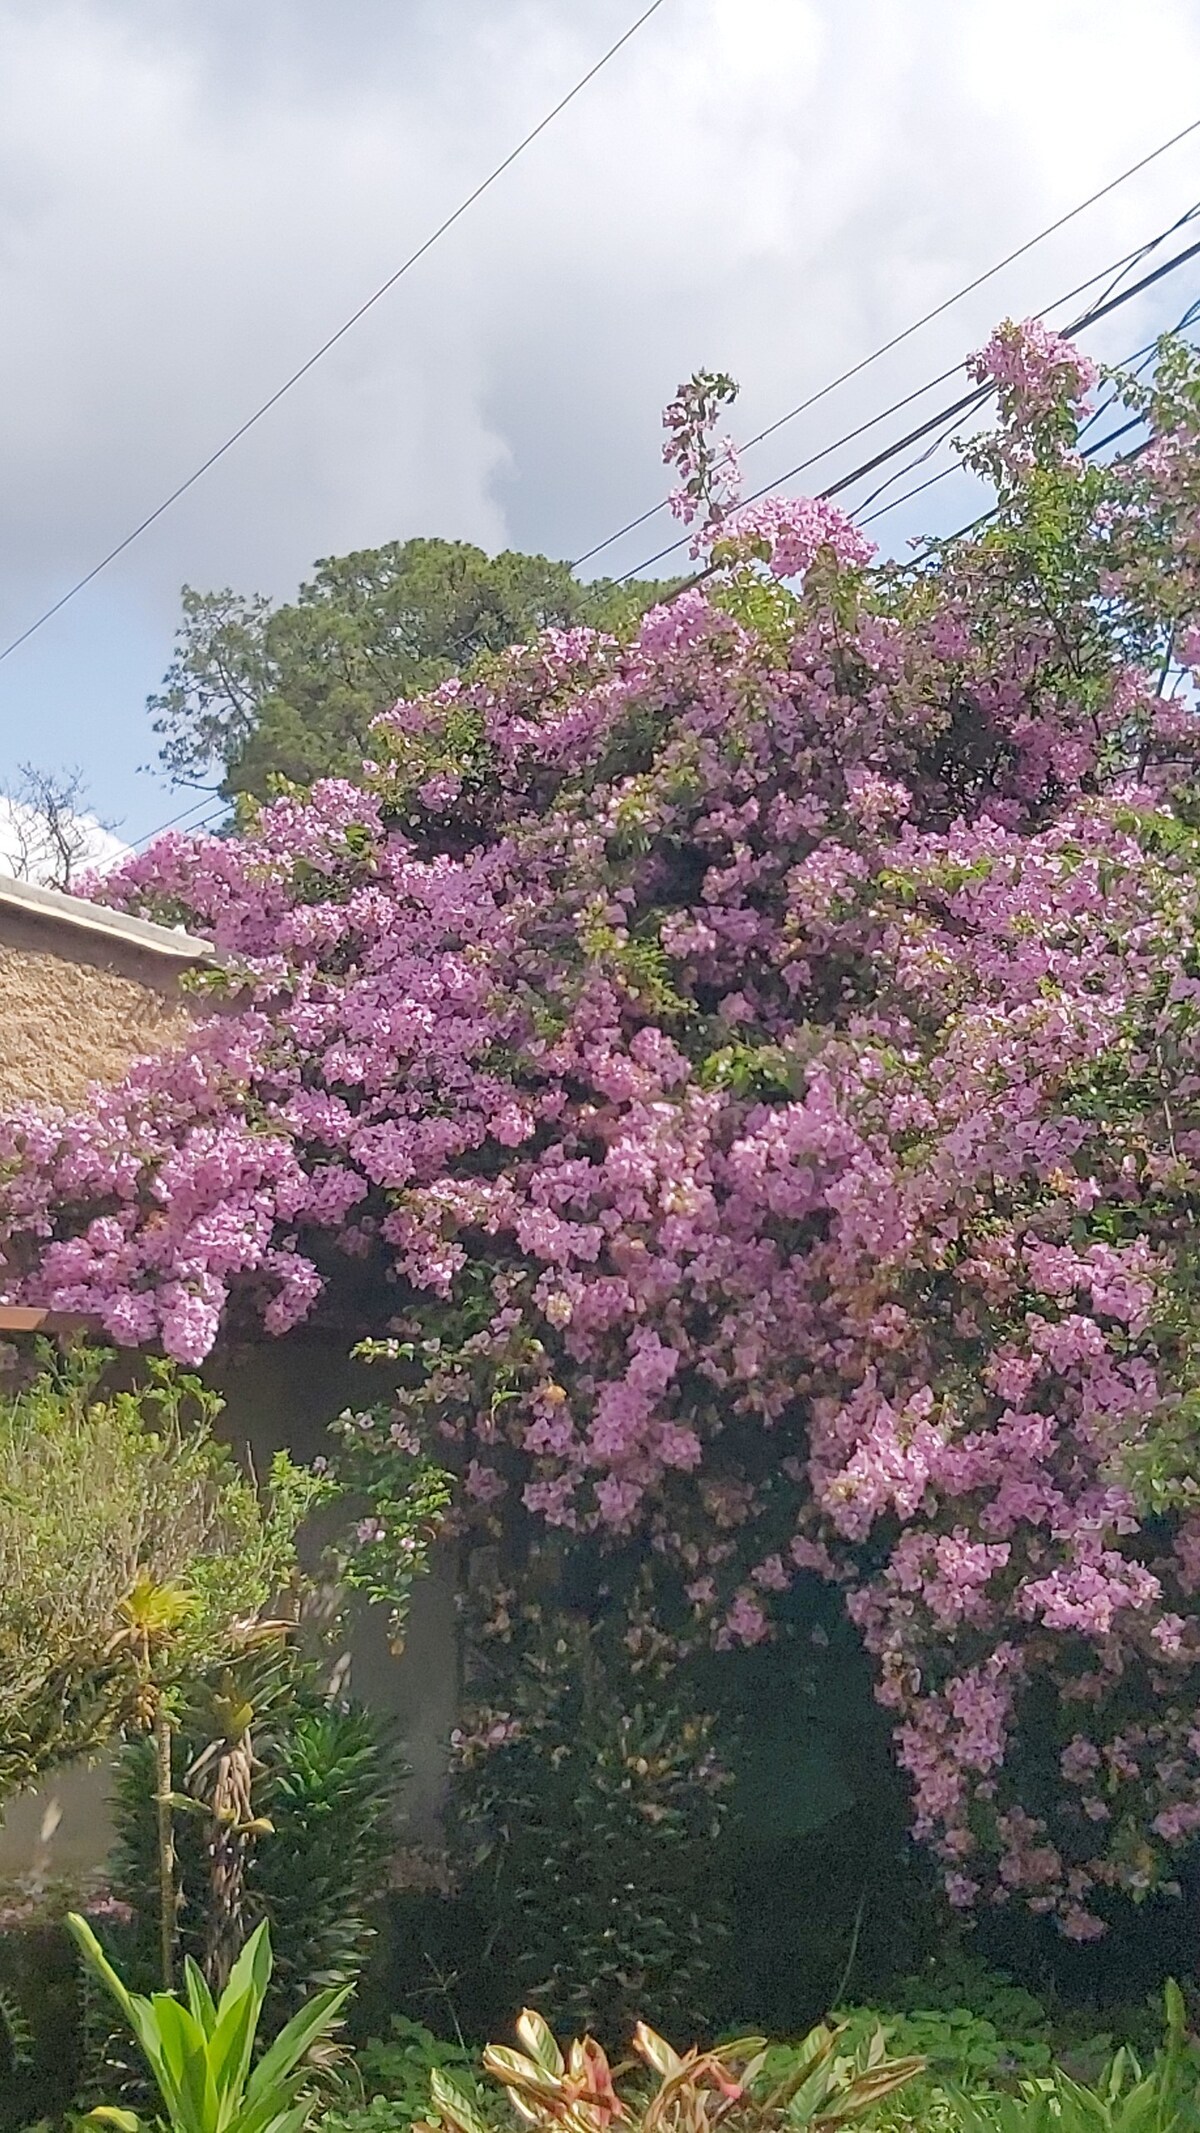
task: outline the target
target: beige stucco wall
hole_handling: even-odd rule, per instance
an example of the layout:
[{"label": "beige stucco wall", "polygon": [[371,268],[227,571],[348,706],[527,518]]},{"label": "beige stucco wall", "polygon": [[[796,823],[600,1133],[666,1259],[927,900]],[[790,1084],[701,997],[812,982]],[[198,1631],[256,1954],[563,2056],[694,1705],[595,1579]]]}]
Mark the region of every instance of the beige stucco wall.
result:
[{"label": "beige stucco wall", "polygon": [[[456,1721],[459,1695],[455,1606],[456,1560],[448,1555],[416,1586],[404,1654],[397,1659],[389,1650],[382,1611],[358,1611],[342,1678],[347,1691],[396,1720],[411,1771],[404,1802],[411,1841],[423,1841],[434,1832],[447,1763],[449,1736]],[[205,1376],[227,1399],[224,1423],[232,1439],[248,1444],[259,1472],[264,1472],[272,1451],[286,1447],[297,1459],[308,1460],[332,1449],[327,1424],[346,1408],[364,1406],[384,1395],[378,1372],[349,1360],[344,1342],[307,1334],[301,1329],[280,1340],[262,1339],[235,1354],[218,1357]]]},{"label": "beige stucco wall", "polygon": [[0,927],[0,1108],[26,1102],[72,1105],[81,1101],[92,1081],[115,1082],[137,1056],[170,1047],[185,1035],[192,1019],[177,989],[176,968],[156,969],[148,957],[140,970],[134,958],[82,959],[42,945],[12,944],[10,928]]}]

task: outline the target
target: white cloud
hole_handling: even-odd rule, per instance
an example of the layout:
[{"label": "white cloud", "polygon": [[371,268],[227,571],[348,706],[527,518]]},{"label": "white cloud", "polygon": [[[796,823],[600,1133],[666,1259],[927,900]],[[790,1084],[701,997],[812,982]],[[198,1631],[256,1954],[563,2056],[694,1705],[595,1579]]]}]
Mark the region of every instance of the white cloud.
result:
[{"label": "white cloud", "polygon": [[[1141,0],[1135,53],[1123,0],[671,0],[542,139],[286,401],[69,612],[0,669],[0,776],[35,722],[51,754],[83,757],[101,808],[146,827],[175,808],[132,775],[151,752],[141,700],[167,664],[180,580],[286,594],[316,556],[421,531],[576,553],[661,494],[659,411],[680,377],[702,362],[731,367],[743,382],[742,433],[780,413],[1190,118],[1200,67],[1200,16],[1191,0]],[[169,0],[0,0],[0,629],[18,629],[201,459],[392,269],[634,16],[629,0]],[[1198,136],[756,454],[749,470],[762,481],[976,345],[999,314],[1033,309],[1190,204],[1200,166]],[[1099,345],[1116,355],[1165,322],[1177,300],[1173,285],[1118,319]],[[659,523],[606,558],[624,569],[652,550]],[[1152,52],[1154,99],[1130,94],[1131,70]]]}]

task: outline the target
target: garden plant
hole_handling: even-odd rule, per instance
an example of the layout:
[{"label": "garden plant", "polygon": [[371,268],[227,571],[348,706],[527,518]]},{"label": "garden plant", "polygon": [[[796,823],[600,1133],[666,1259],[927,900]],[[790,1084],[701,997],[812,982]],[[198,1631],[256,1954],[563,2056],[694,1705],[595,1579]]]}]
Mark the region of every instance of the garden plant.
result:
[{"label": "garden plant", "polygon": [[[262,1490],[213,1434],[220,1398],[166,1360],[149,1358],[142,1381],[134,1390],[106,1390],[103,1380],[110,1354],[82,1348],[57,1359],[47,1347],[31,1380],[0,1400],[0,1794],[29,1787],[56,1765],[99,1749],[123,1731],[140,1732],[153,1742],[144,1775],[154,1815],[154,1877],[160,1982],[172,1984],[176,1930],[174,1729],[185,1687],[236,1658],[281,1625],[262,1623],[263,1611],[294,1578],[297,1529],[328,1484],[279,1453]],[[215,1833],[218,1849],[239,1838],[236,1810]],[[227,1910],[238,1916],[237,1890],[227,1889]]]},{"label": "garden plant", "polygon": [[1101,382],[1086,357],[1038,324],[1000,327],[974,365],[998,399],[999,427],[969,448],[996,506],[973,530],[890,565],[832,504],[774,498],[739,506],[710,418],[729,393],[702,381],[669,411],[686,509],[696,512],[696,578],[625,633],[562,629],[382,714],[360,772],[264,803],[233,838],[168,834],[97,886],[107,902],[214,938],[227,997],[179,1053],[140,1063],[74,1118],[21,1113],[0,1127],[0,1241],[10,1295],[100,1317],[109,1339],[199,1364],[231,1320],[282,1335],[339,1294],[339,1267],[374,1269],[387,1305],[369,1334],[399,1389],[342,1428],[366,1496],[350,1573],[386,1587],[419,1562],[432,1532],[402,1507],[452,1468],[457,1528],[510,1563],[581,1546],[653,1574],[642,1624],[669,1657],[762,1644],[804,1581],[830,1582],[862,1637],[912,1795],[912,1825],[959,1910],[1026,1907],[1081,1942],[1102,1935],[1125,1903],[1172,1890],[1200,1819],[1200,1654],[1196,1202],[1200,1179],[1200,719],[1200,371],[1188,351],[1165,345],[1151,385],[1117,385],[1144,442],[1107,465],[1080,438]]},{"label": "garden plant", "polygon": [[[67,1922],[86,1963],[108,1990],[134,2035],[157,2088],[168,2133],[300,2133],[314,2112],[316,2097],[307,2055],[331,2033],[350,1987],[331,1988],[308,2002],[256,2060],[254,2044],[273,1965],[268,1926],[263,1921],[242,1947],[219,2000],[215,2001],[198,1966],[188,1957],[185,1962],[186,2001],[165,1992],[148,1998],[128,1992],[85,1919],[73,1913]],[[119,2107],[101,2105],[88,2114],[89,2121],[122,2133],[139,2133],[137,2115]]]}]

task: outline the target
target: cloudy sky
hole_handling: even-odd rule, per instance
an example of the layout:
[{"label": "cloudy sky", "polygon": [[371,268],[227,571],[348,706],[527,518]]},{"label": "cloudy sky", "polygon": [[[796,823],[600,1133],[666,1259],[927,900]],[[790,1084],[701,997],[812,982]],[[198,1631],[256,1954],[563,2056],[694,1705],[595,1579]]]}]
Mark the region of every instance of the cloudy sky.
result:
[{"label": "cloudy sky", "polygon": [[[169,660],[180,582],[288,596],[315,557],[422,532],[575,556],[661,495],[659,411],[681,377],[700,364],[730,368],[743,383],[735,427],[753,433],[1200,113],[1200,10],[1193,0],[1140,0],[1136,44],[1123,0],[668,0],[636,38],[470,214],[236,450],[83,595],[0,667],[0,784],[20,760],[83,766],[98,810],[136,839],[184,804],[157,776],[144,702]],[[638,0],[0,0],[0,625],[5,643],[206,456],[395,266],[640,12]],[[1037,310],[1200,200],[1200,132],[750,456],[752,482],[766,481],[976,346],[995,317]],[[1151,336],[1200,292],[1200,261],[1092,336],[1095,351],[1117,359]],[[890,542],[956,520],[965,495],[948,483],[882,525]],[[660,519],[589,566],[628,569],[670,536]],[[858,445],[826,460],[811,485],[853,463]]]}]

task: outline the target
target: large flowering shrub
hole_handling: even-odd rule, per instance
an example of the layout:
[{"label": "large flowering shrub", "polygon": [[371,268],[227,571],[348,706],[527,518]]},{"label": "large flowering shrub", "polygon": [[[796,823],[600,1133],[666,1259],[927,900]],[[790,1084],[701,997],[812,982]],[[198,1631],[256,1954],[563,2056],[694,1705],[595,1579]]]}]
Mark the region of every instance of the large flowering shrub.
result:
[{"label": "large flowering shrub", "polygon": [[11,1293],[99,1314],[110,1337],[200,1361],[234,1295],[279,1334],[309,1313],[340,1251],[381,1260],[394,1280],[394,1340],[415,1356],[393,1412],[372,1427],[391,1462],[426,1444],[460,1467],[466,1508],[650,1548],[665,1620],[724,1647],[768,1638],[775,1596],[812,1574],[839,1581],[876,1666],[921,1833],[942,1860],[954,1903],[1024,1901],[1083,1938],[1100,1930],[1113,1893],[1163,1886],[1200,1820],[1200,1492],[1196,1363],[1200,1161],[1200,859],[1191,661],[1200,657],[1200,383],[1181,354],[1163,353],[1144,452],[1107,471],[1075,453],[1088,366],[1052,335],[1006,327],[978,360],[1000,389],[1002,429],[973,451],[999,491],[992,524],[904,569],[868,569],[861,534],[812,504],[711,518],[712,575],[647,616],[629,645],[581,630],[547,637],[384,717],[361,779],[277,800],[237,839],[167,836],[104,882],[109,900],[211,933],[229,962],[231,997],[180,1054],[143,1064],[78,1117],[20,1115],[2,1128],[0,1206]]}]

